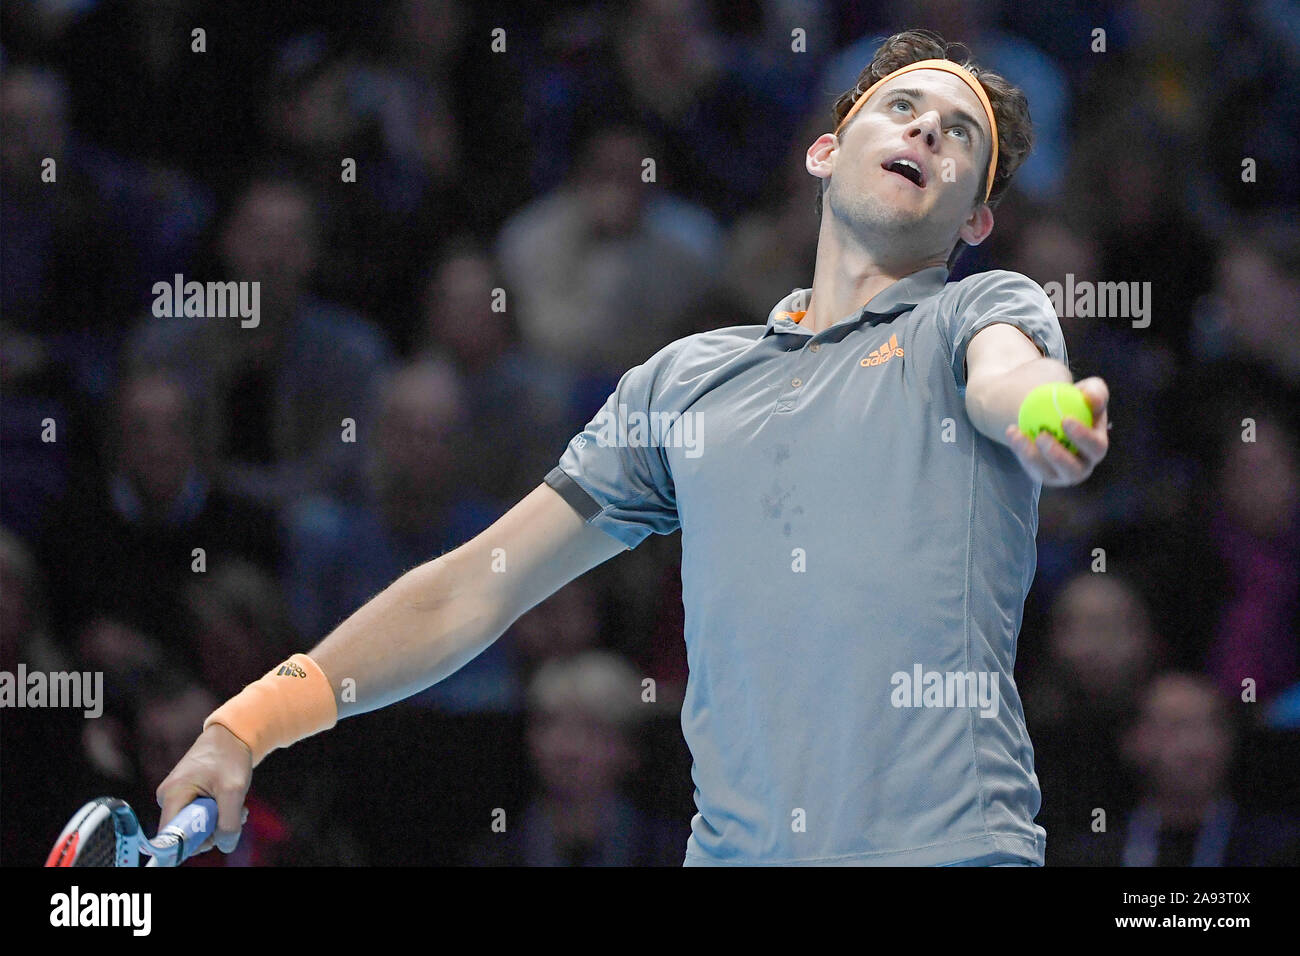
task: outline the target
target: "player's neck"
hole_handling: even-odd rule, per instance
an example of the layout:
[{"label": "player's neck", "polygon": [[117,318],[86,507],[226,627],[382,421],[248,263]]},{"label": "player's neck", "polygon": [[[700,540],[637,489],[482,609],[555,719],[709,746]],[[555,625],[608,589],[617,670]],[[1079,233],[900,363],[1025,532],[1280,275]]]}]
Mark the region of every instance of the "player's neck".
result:
[{"label": "player's neck", "polygon": [[874,297],[900,279],[930,266],[946,264],[944,260],[896,260],[880,256],[854,240],[828,218],[824,218],[820,233],[811,294],[807,307],[807,313],[800,325],[817,333],[857,312]]}]

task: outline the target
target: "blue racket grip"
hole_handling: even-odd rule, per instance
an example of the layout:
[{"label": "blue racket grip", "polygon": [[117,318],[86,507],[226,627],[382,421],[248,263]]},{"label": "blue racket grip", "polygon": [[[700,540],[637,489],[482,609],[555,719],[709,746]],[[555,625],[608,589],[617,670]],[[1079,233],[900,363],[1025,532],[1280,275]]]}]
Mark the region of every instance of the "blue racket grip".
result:
[{"label": "blue racket grip", "polygon": [[209,797],[203,797],[195,800],[188,805],[171,821],[160,829],[156,837],[141,849],[154,857],[157,866],[178,866],[191,856],[215,831],[218,820],[218,809],[215,800]]}]

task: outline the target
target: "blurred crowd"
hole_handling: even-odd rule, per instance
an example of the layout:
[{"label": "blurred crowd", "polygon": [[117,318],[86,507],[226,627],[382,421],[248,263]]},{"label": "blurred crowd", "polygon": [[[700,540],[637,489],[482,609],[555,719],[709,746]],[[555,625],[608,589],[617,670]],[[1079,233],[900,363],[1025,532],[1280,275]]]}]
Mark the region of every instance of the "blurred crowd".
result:
[{"label": "blurred crowd", "polygon": [[[448,0],[264,4],[245,0],[33,0],[3,7],[0,92],[1,341],[0,642],[3,669],[92,670],[105,674],[105,715],[5,709],[0,761],[4,863],[35,864],[78,803],[101,792],[124,796],[151,822],[154,790],[216,705],[291,651],[308,649],[399,574],[466,541],[537,485],[625,371],[673,339],[713,327],[759,323],[789,290],[810,285],[819,221],[802,156],[883,36],[916,26],[936,30],[1027,91],[1039,141],[980,248],[966,250],[952,277],[1003,267],[1043,282],[1150,282],[1150,318],[1061,316],[1075,378],[1100,374],[1111,386],[1112,453],[1083,488],[1042,492],[1037,573],[1019,640],[1017,673],[1042,788],[1049,863],[1251,865],[1300,862],[1300,239],[1300,10],[1283,0],[1085,0],[1069,5],[924,0],[631,0],[526,4]],[[680,864],[693,809],[690,764],[676,720],[686,675],[677,538],[655,536],[540,604],[462,671],[418,696],[276,754],[257,771],[241,849],[194,864]],[[260,319],[156,314],[156,283],[258,281]],[[392,823],[419,806],[421,829]]]}]

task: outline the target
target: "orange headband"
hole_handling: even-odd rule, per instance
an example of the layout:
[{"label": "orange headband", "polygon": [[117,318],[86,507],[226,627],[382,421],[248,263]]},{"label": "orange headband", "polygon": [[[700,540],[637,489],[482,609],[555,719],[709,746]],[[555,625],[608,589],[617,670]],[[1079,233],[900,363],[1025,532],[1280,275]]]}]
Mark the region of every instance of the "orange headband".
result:
[{"label": "orange headband", "polygon": [[850,120],[876,89],[887,80],[905,73],[922,69],[933,69],[947,72],[960,78],[973,91],[980,101],[985,111],[990,124],[992,149],[988,172],[988,186],[986,192],[986,202],[991,193],[998,157],[998,142],[997,127],[991,103],[983,87],[969,71],[954,62],[944,59],[927,59],[908,64],[878,80],[857,99],[835,130],[836,135]]}]

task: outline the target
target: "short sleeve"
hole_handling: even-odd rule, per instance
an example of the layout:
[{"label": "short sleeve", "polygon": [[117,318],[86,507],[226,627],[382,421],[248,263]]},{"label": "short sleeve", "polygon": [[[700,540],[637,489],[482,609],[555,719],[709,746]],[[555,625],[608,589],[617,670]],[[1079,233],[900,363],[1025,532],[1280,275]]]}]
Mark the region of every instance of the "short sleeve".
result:
[{"label": "short sleeve", "polygon": [[1068,357],[1063,334],[1051,301],[1040,286],[1024,275],[1003,270],[975,274],[957,284],[953,308],[945,310],[946,332],[952,347],[952,371],[957,385],[962,389],[966,386],[965,364],[968,345],[975,334],[991,324],[1002,323],[1013,325],[1029,337],[1045,357],[1054,358],[1068,365]]},{"label": "short sleeve", "polygon": [[673,413],[670,368],[681,340],[664,348],[645,363],[626,372],[593,420],[571,440],[558,465],[545,479],[586,521],[633,549],[651,533],[668,534],[679,528],[674,485],[662,442],[653,441],[654,429],[643,426]]}]

